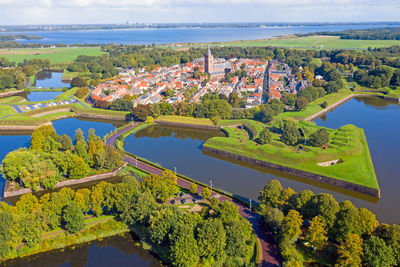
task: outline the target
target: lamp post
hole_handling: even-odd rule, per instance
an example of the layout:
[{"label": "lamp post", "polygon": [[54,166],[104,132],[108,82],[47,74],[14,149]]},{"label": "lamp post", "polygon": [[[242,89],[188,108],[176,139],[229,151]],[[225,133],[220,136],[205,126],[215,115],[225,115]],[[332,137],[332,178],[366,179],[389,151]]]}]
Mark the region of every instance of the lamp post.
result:
[{"label": "lamp post", "polygon": [[176,167],[174,167],[175,175],[176,177]]},{"label": "lamp post", "polygon": [[211,192],[212,194],[212,180],[210,180]]},{"label": "lamp post", "polygon": [[252,209],[252,201],[253,200],[249,199],[250,207],[250,212]]}]

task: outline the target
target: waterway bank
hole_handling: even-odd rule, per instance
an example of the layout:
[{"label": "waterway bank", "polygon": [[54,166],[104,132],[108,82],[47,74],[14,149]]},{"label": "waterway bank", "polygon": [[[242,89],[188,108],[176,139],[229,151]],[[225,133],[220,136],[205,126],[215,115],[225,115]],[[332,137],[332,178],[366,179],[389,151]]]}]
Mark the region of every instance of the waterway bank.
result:
[{"label": "waterway bank", "polygon": [[[118,173],[120,171],[128,164],[126,162],[119,167],[112,171],[89,176],[79,179],[71,179],[59,182],[55,185],[53,189],[47,189],[40,187],[35,192],[47,191],[51,191],[50,190],[62,188],[62,187],[78,185],[107,179],[113,177],[115,177]],[[5,187],[3,196],[5,200],[6,198],[19,196],[33,192],[31,188],[18,188],[15,182],[7,181]]]},{"label": "waterway bank", "polygon": [[225,151],[204,145],[202,150],[205,152],[217,154],[226,157],[260,166],[276,170],[287,173],[293,175],[298,176],[314,181],[319,182],[349,190],[379,198],[380,196],[380,190],[348,182],[317,174],[300,170],[277,164],[272,163],[267,161],[264,161]]}]

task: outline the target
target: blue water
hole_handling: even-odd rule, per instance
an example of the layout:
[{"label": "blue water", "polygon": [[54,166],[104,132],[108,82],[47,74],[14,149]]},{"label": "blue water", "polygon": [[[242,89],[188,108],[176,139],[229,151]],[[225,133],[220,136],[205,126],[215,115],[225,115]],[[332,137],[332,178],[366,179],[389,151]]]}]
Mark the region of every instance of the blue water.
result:
[{"label": "blue water", "polygon": [[54,92],[50,92],[44,91],[43,92],[37,91],[32,91],[27,94],[27,100],[31,102],[42,101],[53,100],[54,98],[62,93],[61,91]]},{"label": "blue water", "polygon": [[40,71],[36,76],[35,87],[48,88],[54,88],[69,87],[69,84],[67,83],[62,82],[62,77],[63,73],[61,72],[54,72]]},{"label": "blue water", "polygon": [[387,25],[367,25],[337,25],[315,26],[278,26],[263,28],[176,28],[154,29],[139,29],[117,30],[67,31],[49,31],[27,32],[9,32],[0,34],[10,34],[23,33],[45,37],[41,40],[22,40],[21,43],[38,43],[55,44],[59,43],[70,44],[83,43],[92,44],[106,44],[112,42],[116,44],[160,44],[188,42],[214,42],[270,38],[282,35],[288,35],[298,33],[307,33],[321,31],[337,31],[349,29],[358,29],[367,28],[386,27]]}]

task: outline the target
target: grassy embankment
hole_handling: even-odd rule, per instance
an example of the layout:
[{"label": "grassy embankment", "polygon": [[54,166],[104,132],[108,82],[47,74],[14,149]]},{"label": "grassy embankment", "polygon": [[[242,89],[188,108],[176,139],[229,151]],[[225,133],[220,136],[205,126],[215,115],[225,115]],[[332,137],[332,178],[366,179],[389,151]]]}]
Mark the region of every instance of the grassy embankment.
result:
[{"label": "grassy embankment", "polygon": [[233,46],[247,47],[260,46],[290,47],[297,48],[305,48],[328,49],[366,49],[369,47],[388,47],[396,45],[400,45],[400,40],[361,40],[341,39],[337,36],[310,36],[306,37],[286,37],[276,38],[257,40],[248,40],[228,42],[214,43],[214,45]]},{"label": "grassy embankment", "polygon": [[[129,112],[125,112],[92,108],[81,99],[80,98],[81,103],[87,107],[87,109],[78,103],[46,107],[22,113],[18,113],[13,110],[12,105],[19,104],[27,105],[39,103],[50,103],[56,101],[61,101],[68,100],[72,97],[75,97],[75,94],[78,88],[73,88],[66,91],[59,95],[53,100],[34,102],[25,101],[24,97],[14,96],[0,99],[0,125],[16,126],[25,125],[29,126],[36,125],[40,125],[61,118],[72,117],[76,117],[78,113],[84,115],[101,115],[124,118],[125,119]],[[66,112],[65,109],[71,109],[73,112]],[[56,111],[60,109],[60,113]]]},{"label": "grassy embankment", "polygon": [[179,116],[170,115],[167,115],[163,116],[157,117],[156,121],[165,122],[177,123],[188,124],[193,124],[209,126],[214,126],[210,119],[204,118],[198,118]]},{"label": "grassy embankment", "polygon": [[[303,146],[303,150],[299,153],[296,150],[298,146],[288,146],[281,142],[279,134],[273,132],[273,139],[270,144],[258,145],[254,140],[244,140],[234,135],[228,135],[228,137],[215,137],[208,140],[204,145],[213,148],[260,160],[266,161],[277,164],[349,182],[377,189],[379,188],[371,160],[367,143],[363,130],[351,125],[346,125],[336,130],[332,129],[327,129],[330,134],[331,138],[327,149],[308,146]],[[303,129],[307,137],[321,127],[312,123],[301,121],[299,125]],[[316,164],[319,163],[337,159],[341,159],[344,163],[324,167]],[[265,127],[270,127],[272,132],[274,127],[270,125]],[[225,126],[228,123],[224,122]]]},{"label": "grassy embankment", "polygon": [[100,47],[73,47],[69,48],[43,48],[21,49],[0,49],[0,57],[4,57],[13,62],[20,63],[25,60],[38,59],[49,59],[51,64],[69,63],[76,59],[79,55],[96,56],[105,53],[105,52],[100,51]]},{"label": "grassy embankment", "polygon": [[86,226],[83,230],[75,234],[69,234],[65,231],[61,229],[57,229],[51,232],[47,232],[42,235],[43,241],[32,248],[23,246],[9,254],[5,260],[7,260],[19,257],[23,257],[31,255],[56,249],[61,249],[69,246],[73,246],[92,241],[129,232],[129,230],[126,224],[115,220],[113,216],[102,215],[104,216],[86,218],[85,221]]}]

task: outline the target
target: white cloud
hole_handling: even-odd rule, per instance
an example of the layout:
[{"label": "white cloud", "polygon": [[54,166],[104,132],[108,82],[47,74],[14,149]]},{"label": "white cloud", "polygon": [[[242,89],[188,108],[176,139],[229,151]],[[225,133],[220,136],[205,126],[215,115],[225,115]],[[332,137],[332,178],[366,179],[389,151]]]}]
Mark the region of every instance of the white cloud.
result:
[{"label": "white cloud", "polygon": [[0,0],[0,7],[3,11],[0,20],[0,24],[43,24],[58,23],[62,24],[75,23],[116,23],[128,20],[134,22],[246,22],[255,21],[264,22],[329,21],[397,21],[400,8],[400,0],[272,0],[118,0],[4,0]]}]

